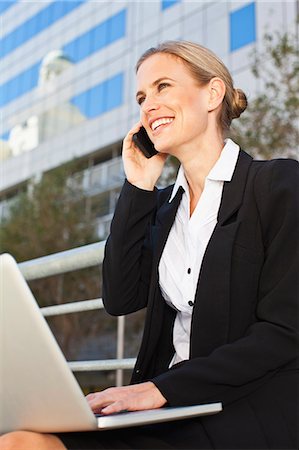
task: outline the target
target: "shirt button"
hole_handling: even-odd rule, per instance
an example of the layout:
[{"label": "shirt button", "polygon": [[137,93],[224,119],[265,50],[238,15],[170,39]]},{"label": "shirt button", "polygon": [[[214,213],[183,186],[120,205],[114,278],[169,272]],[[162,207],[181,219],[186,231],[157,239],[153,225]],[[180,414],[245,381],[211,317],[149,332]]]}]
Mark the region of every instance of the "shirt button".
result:
[{"label": "shirt button", "polygon": [[192,273],[191,272],[191,268],[188,268],[187,271],[188,274]]},{"label": "shirt button", "polygon": [[191,307],[195,306],[194,305],[194,302],[192,301],[188,301],[188,305]]}]

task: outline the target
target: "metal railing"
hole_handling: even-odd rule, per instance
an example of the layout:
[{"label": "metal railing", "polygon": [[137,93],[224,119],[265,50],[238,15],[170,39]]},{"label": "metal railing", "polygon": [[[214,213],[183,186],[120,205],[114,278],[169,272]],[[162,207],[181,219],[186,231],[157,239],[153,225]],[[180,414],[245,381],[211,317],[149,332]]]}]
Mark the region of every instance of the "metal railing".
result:
[{"label": "metal railing", "polygon": [[[19,267],[26,280],[34,280],[53,275],[61,274],[102,264],[104,254],[105,240],[101,242],[80,247],[27,261],[19,264]],[[68,362],[70,369],[75,372],[89,371],[116,370],[116,385],[120,387],[123,383],[123,370],[132,369],[135,363],[135,358],[124,358],[125,317],[121,316],[117,318],[117,342],[116,359],[87,361],[72,361]],[[44,307],[41,308],[41,312],[46,317],[77,312],[81,312],[99,309],[103,309],[103,303],[101,298],[88,300]]]},{"label": "metal railing", "polygon": [[107,161],[88,168],[81,172],[76,174],[72,177],[72,181],[76,184],[81,186],[87,195],[94,195],[114,189],[122,186],[125,176],[121,157],[117,157]]}]

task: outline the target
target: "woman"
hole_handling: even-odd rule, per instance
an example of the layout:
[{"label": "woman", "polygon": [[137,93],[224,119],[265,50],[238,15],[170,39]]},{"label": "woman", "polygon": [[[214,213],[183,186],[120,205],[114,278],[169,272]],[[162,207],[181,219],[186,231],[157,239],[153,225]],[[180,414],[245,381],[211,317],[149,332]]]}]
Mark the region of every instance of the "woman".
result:
[{"label": "woman", "polygon": [[[20,448],[58,448],[136,448],[298,449],[296,395],[298,372],[296,358],[298,339],[297,231],[298,191],[298,163],[292,160],[254,161],[230,139],[225,140],[232,119],[237,118],[246,108],[246,95],[240,90],[234,89],[231,77],[223,63],[207,49],[191,42],[171,41],[149,50],[140,59],[137,65],[137,101],[140,106],[140,121],[128,133],[123,144],[123,157],[126,179],[115,213],[107,243],[103,268],[105,308],[113,315],[123,315],[148,307],[143,340],[130,386],[110,389],[86,397],[93,410],[108,414],[124,410],[135,410],[221,401],[224,409],[220,414],[176,422],[119,431],[116,438],[115,433],[75,433],[46,436],[30,433],[15,433],[2,438],[7,448],[17,442]],[[155,187],[169,153],[182,163],[175,185],[159,191]],[[146,159],[131,139],[143,124],[158,153],[150,159]]]}]

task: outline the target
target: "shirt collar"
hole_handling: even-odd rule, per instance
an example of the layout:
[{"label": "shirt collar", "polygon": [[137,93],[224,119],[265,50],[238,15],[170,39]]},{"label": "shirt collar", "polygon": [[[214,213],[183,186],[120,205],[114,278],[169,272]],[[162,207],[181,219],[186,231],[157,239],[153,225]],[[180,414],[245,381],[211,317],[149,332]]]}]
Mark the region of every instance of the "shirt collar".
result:
[{"label": "shirt collar", "polygon": [[[216,162],[207,176],[207,179],[215,181],[231,181],[235,168],[240,150],[239,146],[230,139],[226,139],[224,148],[222,150],[219,158]],[[180,166],[174,186],[172,192],[169,202],[171,202],[175,196],[180,186],[181,186],[187,194],[189,190],[187,181],[184,173],[183,166]]]},{"label": "shirt collar", "polygon": [[224,148],[222,150],[219,158],[209,173],[207,177],[208,179],[218,181],[231,181],[238,157],[239,153],[239,146],[230,139],[226,139]]}]

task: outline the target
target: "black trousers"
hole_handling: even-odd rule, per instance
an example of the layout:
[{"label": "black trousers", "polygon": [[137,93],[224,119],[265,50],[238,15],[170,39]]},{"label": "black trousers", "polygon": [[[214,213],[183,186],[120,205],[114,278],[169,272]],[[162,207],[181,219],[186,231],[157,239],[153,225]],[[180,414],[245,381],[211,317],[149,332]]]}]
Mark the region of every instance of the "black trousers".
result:
[{"label": "black trousers", "polygon": [[[178,449],[227,449],[249,450],[258,449],[297,450],[299,446],[298,379],[297,373],[290,371],[277,376],[248,396],[225,406],[222,412],[209,416],[203,416],[199,418],[174,421],[145,426],[109,431],[100,431],[73,433],[62,433],[57,434],[68,450],[125,449],[147,450]],[[275,394],[279,392],[279,397]]]},{"label": "black trousers", "polygon": [[204,429],[198,420],[194,429],[195,433],[191,431],[193,427],[190,420],[180,420],[180,421],[144,426],[134,427],[125,429],[74,433],[64,433],[56,435],[62,440],[67,449],[75,450],[116,449],[146,449],[150,450],[157,449],[214,449]]}]

